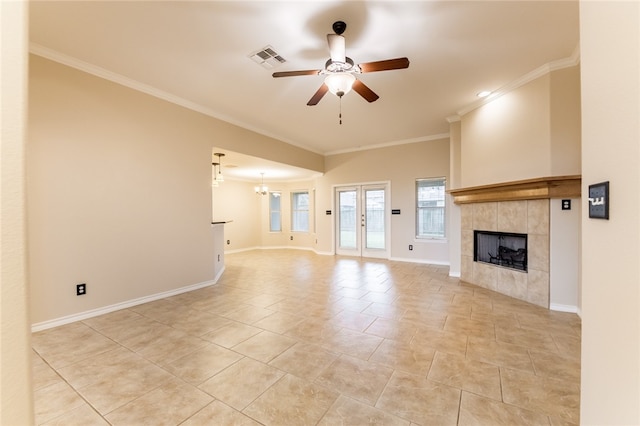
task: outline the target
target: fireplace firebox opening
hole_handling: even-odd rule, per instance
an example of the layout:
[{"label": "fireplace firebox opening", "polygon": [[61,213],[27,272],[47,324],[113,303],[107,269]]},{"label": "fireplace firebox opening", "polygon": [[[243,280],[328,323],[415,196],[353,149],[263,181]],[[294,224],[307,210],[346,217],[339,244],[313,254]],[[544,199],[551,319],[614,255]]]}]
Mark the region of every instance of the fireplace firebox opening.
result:
[{"label": "fireplace firebox opening", "polygon": [[474,230],[474,261],[486,263],[494,265],[526,272],[527,270],[527,234],[508,233],[488,231]]}]

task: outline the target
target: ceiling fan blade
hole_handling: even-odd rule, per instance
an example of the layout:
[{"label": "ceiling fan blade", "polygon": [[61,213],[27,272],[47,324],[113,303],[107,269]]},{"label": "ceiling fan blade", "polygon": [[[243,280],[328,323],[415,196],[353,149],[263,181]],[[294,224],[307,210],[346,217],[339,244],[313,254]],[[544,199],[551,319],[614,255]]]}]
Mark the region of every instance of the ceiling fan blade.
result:
[{"label": "ceiling fan blade", "polygon": [[371,103],[377,100],[380,97],[374,92],[360,80],[355,80],[353,84],[352,89],[359,94],[366,100]]},{"label": "ceiling fan blade", "polygon": [[346,63],[346,54],[345,39],[343,36],[336,34],[328,34],[327,37],[331,59],[332,62]]},{"label": "ceiling fan blade", "polygon": [[311,98],[308,102],[307,105],[309,106],[313,106],[318,104],[318,103],[322,98],[328,91],[328,87],[327,85],[323,83],[322,85]]},{"label": "ceiling fan blade", "polygon": [[359,64],[362,73],[390,70],[408,68],[410,63],[407,57],[399,58],[371,62]]},{"label": "ceiling fan blade", "polygon": [[298,76],[311,75],[317,75],[319,74],[321,70],[300,70],[298,71],[288,71],[276,72],[271,75],[275,78],[284,77]]}]

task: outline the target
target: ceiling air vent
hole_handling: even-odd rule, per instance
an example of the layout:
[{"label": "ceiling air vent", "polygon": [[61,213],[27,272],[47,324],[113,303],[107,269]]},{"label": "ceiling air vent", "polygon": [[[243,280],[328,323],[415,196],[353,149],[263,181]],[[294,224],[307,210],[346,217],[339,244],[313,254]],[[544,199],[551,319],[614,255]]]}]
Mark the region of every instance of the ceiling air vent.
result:
[{"label": "ceiling air vent", "polygon": [[286,62],[286,60],[281,56],[270,46],[267,46],[262,49],[251,54],[249,56],[252,60],[260,65],[265,68],[270,70]]}]

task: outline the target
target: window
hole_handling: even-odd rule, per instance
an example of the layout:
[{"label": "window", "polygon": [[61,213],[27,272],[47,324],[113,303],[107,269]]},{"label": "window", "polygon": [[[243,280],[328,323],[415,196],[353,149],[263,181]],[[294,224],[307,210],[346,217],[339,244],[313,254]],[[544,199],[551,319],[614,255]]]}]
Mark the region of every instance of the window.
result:
[{"label": "window", "polygon": [[309,193],[305,191],[303,192],[292,192],[291,197],[291,206],[292,210],[291,217],[291,230],[299,232],[309,232]]},{"label": "window", "polygon": [[[313,227],[312,232],[315,234],[317,231],[317,224],[316,215],[317,214],[313,213]],[[316,189],[314,189],[312,190],[313,198],[313,206],[317,205],[316,204]]]},{"label": "window", "polygon": [[269,219],[270,227],[270,232],[282,232],[281,223],[281,192],[269,192],[269,203],[270,221]]},{"label": "window", "polygon": [[445,178],[434,178],[430,179],[416,179],[416,238],[445,238]]}]

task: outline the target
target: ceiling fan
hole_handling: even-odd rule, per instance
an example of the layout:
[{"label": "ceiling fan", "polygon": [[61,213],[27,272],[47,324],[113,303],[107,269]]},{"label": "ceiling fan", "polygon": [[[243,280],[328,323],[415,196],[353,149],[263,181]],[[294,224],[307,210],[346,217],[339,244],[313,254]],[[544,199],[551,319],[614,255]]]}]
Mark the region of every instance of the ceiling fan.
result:
[{"label": "ceiling fan", "polygon": [[335,34],[328,34],[327,38],[330,55],[323,70],[306,70],[277,72],[273,73],[273,78],[309,75],[324,75],[325,79],[322,85],[306,104],[310,106],[316,105],[328,91],[341,98],[352,89],[369,102],[374,102],[380,97],[361,81],[354,76],[357,74],[408,68],[409,60],[405,57],[357,64],[350,58],[346,56],[344,32],[347,26],[344,21],[336,21],[332,27]]}]

